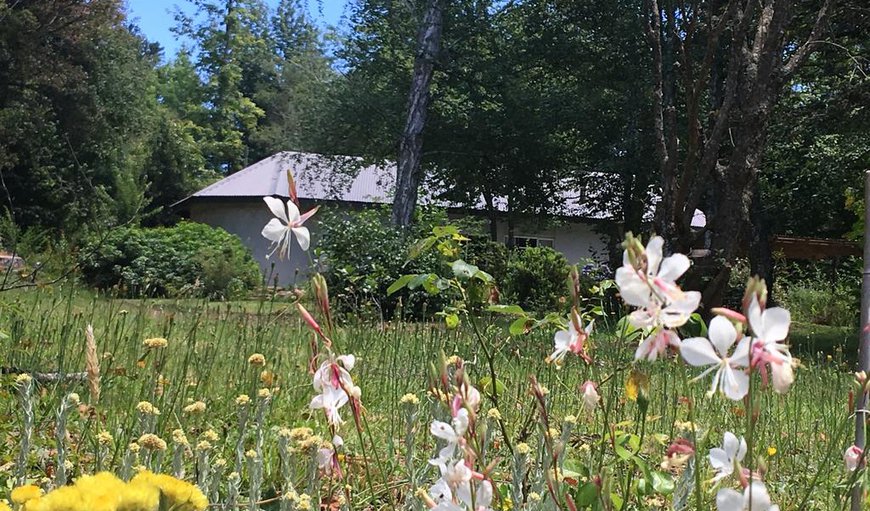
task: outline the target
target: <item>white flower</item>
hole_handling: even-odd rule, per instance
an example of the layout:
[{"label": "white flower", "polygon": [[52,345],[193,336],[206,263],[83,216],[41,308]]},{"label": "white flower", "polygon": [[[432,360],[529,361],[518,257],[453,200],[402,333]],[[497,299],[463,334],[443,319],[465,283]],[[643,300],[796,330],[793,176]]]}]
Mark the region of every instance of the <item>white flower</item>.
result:
[{"label": "white flower", "polygon": [[352,389],[354,385],[349,372],[355,365],[355,355],[343,355],[332,358],[323,362],[315,373],[313,379],[313,385],[315,390],[319,392],[324,388],[328,387],[346,389]]},{"label": "white flower", "polygon": [[623,266],[617,269],[615,280],[624,301],[629,305],[641,308],[629,315],[629,320],[635,327],[642,328],[656,326],[674,328],[684,325],[700,302],[701,296],[699,292],[683,292],[674,282],[687,271],[691,264],[688,258],[682,254],[675,254],[662,259],[662,250],[664,240],[657,236],[651,239],[645,248],[646,268],[635,268],[629,259],[628,251],[624,252]]},{"label": "white flower", "polygon": [[740,340],[733,354],[729,356],[728,352],[737,340],[738,334],[732,323],[721,315],[712,319],[708,333],[709,341],[705,338],[699,337],[687,339],[681,342],[680,351],[686,362],[693,366],[711,366],[694,379],[699,379],[716,370],[710,391],[711,395],[719,389],[731,400],[741,400],[749,391],[749,377],[741,368],[749,367],[749,355],[750,337],[745,337]]},{"label": "white flower", "polygon": [[582,318],[577,311],[573,309],[568,319],[568,329],[557,331],[554,337],[555,351],[546,359],[548,363],[555,363],[557,367],[561,366],[567,353],[572,352],[578,355],[588,363],[592,361],[585,351],[585,344],[593,329],[594,321],[590,322],[584,329],[583,325]]},{"label": "white flower", "polygon": [[593,411],[597,406],[601,399],[598,393],[594,382],[590,381],[586,381],[581,385],[580,389],[583,394],[581,398],[584,410],[588,413]]},{"label": "white flower", "polygon": [[759,481],[753,481],[744,491],[742,495],[738,492],[732,489],[721,489],[717,492],[716,501],[717,511],[746,511],[751,509],[753,511],[779,511],[779,507],[771,503],[769,494],[764,484]]},{"label": "white flower", "polygon": [[348,402],[348,396],[344,390],[331,387],[324,387],[321,393],[315,396],[308,406],[312,409],[323,409],[327,417],[328,422],[332,425],[336,427],[340,426],[343,422],[338,410]]},{"label": "white flower", "polygon": [[452,457],[457,447],[460,443],[466,432],[469,424],[469,414],[467,409],[460,408],[450,424],[442,421],[433,421],[430,426],[430,433],[436,437],[447,441],[447,445],[439,451],[439,457],[429,462],[438,465],[442,464]]},{"label": "white flower", "polygon": [[790,324],[790,313],[785,309],[777,307],[762,310],[756,296],[753,296],[747,311],[747,316],[754,338],[751,348],[751,362],[753,367],[768,364],[770,368],[774,390],[779,393],[786,393],[795,379],[793,369],[794,361],[787,346],[781,343],[788,335]]},{"label": "white flower", "polygon": [[708,457],[711,465],[716,472],[713,481],[719,481],[729,476],[734,472],[736,462],[741,462],[746,455],[747,445],[743,438],[738,439],[733,433],[725,431],[722,448],[715,448],[711,449]]},{"label": "white flower", "polygon": [[649,361],[654,361],[660,356],[664,356],[668,347],[680,348],[680,340],[677,334],[673,331],[665,329],[659,328],[653,334],[646,337],[637,348],[635,355],[635,360],[645,359]]},{"label": "white flower", "polygon": [[860,462],[863,455],[863,450],[855,445],[852,445],[845,450],[844,455],[844,464],[847,470],[853,472],[859,467]]},{"label": "white flower", "polygon": [[295,235],[302,250],[307,251],[310,244],[310,231],[302,225],[317,211],[316,207],[301,215],[299,209],[292,201],[288,200],[286,204],[279,199],[272,197],[263,197],[265,202],[276,218],[272,218],[264,227],[261,235],[272,242],[273,249],[269,256],[278,251],[280,257],[290,257],[290,252],[292,235]]}]

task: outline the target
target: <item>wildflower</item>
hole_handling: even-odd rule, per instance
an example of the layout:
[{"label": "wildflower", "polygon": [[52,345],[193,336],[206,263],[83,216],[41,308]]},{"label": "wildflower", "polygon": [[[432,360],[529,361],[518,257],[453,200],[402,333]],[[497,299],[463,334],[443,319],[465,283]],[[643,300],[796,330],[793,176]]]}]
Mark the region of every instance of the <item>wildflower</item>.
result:
[{"label": "wildflower", "polygon": [[776,447],[774,446],[769,446],[767,449],[767,451],[768,457],[772,457],[776,455],[778,451]]},{"label": "wildflower", "polygon": [[290,430],[289,433],[289,437],[294,440],[299,441],[305,440],[313,435],[312,429],[307,427],[298,427]]},{"label": "wildflower", "polygon": [[136,475],[130,483],[137,484],[137,481],[145,484],[149,484],[159,489],[162,496],[166,499],[167,507],[176,511],[204,511],[208,506],[208,501],[201,491],[194,485],[167,475],[161,474],[154,474],[148,471],[144,471]]},{"label": "wildflower", "polygon": [[272,397],[272,393],[270,389],[266,388],[262,388],[258,390],[258,398],[263,399],[261,400],[269,399]]},{"label": "wildflower", "polygon": [[154,405],[147,401],[142,401],[137,404],[137,408],[138,412],[144,415],[150,415],[155,416],[160,415],[160,410]]},{"label": "wildflower", "polygon": [[39,487],[34,485],[23,485],[12,490],[10,497],[13,503],[20,505],[24,504],[29,501],[40,498],[43,494],[43,490]]},{"label": "wildflower", "polygon": [[748,307],[747,316],[754,338],[751,350],[751,367],[760,367],[762,372],[762,378],[766,378],[765,363],[770,368],[774,390],[779,393],[787,392],[794,380],[793,367],[794,362],[787,346],[779,342],[787,337],[790,324],[790,313],[785,309],[777,307],[763,310],[758,300],[757,296],[753,295]]},{"label": "wildflower", "polygon": [[174,443],[180,445],[185,446],[189,445],[188,440],[183,430],[179,429],[172,430],[172,439]]},{"label": "wildflower", "polygon": [[196,401],[183,408],[183,412],[189,414],[201,414],[205,412],[206,408],[206,404],[202,401]]},{"label": "wildflower", "polygon": [[276,218],[272,218],[264,227],[261,232],[262,236],[271,241],[274,248],[267,257],[271,256],[277,250],[280,257],[290,257],[291,239],[294,234],[303,251],[307,251],[310,244],[310,234],[308,228],[303,226],[304,222],[308,219],[317,211],[316,207],[301,215],[299,209],[292,201],[288,200],[285,205],[281,200],[273,197],[264,197],[265,202]]},{"label": "wildflower", "polygon": [[693,455],[695,451],[694,443],[684,438],[678,438],[666,449],[665,459],[661,465],[663,470],[681,469]]},{"label": "wildflower", "polygon": [[248,363],[252,366],[264,366],[266,363],[265,356],[259,353],[253,353],[248,359]]},{"label": "wildflower", "polygon": [[211,449],[212,445],[209,441],[205,440],[201,440],[196,446],[197,450],[202,451],[207,451]]},{"label": "wildflower", "polygon": [[587,380],[580,387],[582,394],[582,402],[584,410],[588,413],[592,412],[598,405],[601,398],[597,391],[595,383]]},{"label": "wildflower", "polygon": [[518,454],[523,455],[528,455],[531,451],[531,447],[526,443],[522,442],[518,444],[517,444],[515,449]]},{"label": "wildflower", "polygon": [[542,496],[536,492],[531,492],[528,494],[528,498],[529,502],[537,503],[542,501]]},{"label": "wildflower", "polygon": [[332,426],[337,427],[344,422],[340,416],[339,409],[348,402],[348,394],[343,390],[330,387],[325,387],[320,394],[316,395],[311,401],[309,405],[310,409],[323,409],[327,416],[327,420]]},{"label": "wildflower", "polygon": [[235,401],[236,405],[241,406],[245,406],[249,404],[250,402],[250,398],[247,394],[242,394],[237,397]]},{"label": "wildflower", "polygon": [[299,441],[299,447],[305,450],[310,450],[315,448],[319,448],[323,443],[323,439],[319,436],[315,435],[311,435],[311,436]]},{"label": "wildflower", "polygon": [[250,459],[256,459],[258,456],[257,451],[253,449],[249,449],[249,450],[245,452],[245,456]]},{"label": "wildflower", "polygon": [[721,489],[717,492],[716,501],[717,511],[744,511],[748,510],[757,511],[779,511],[779,507],[771,503],[770,496],[764,484],[760,481],[753,481],[750,485],[746,487],[742,495],[738,492],[732,489]]},{"label": "wildflower", "polygon": [[440,451],[437,460],[443,461],[452,457],[458,445],[461,443],[469,425],[469,414],[467,409],[461,408],[449,424],[442,421],[433,421],[430,426],[430,433],[436,437],[447,441],[447,445]]},{"label": "wildflower", "polygon": [[127,484],[124,491],[120,493],[117,510],[120,511],[136,511],[154,509],[159,508],[160,498],[160,490],[155,486],[138,481],[134,481]]},{"label": "wildflower", "polygon": [[716,370],[708,396],[720,389],[731,400],[741,400],[749,391],[749,376],[740,369],[749,366],[749,355],[750,337],[744,337],[740,340],[732,355],[727,354],[730,349],[738,339],[739,335],[733,324],[726,317],[718,316],[711,320],[709,331],[709,341],[705,338],[697,337],[684,340],[680,344],[680,351],[683,358],[692,366],[711,366],[694,379],[699,379]]},{"label": "wildflower", "polygon": [[688,258],[682,254],[676,254],[663,258],[662,253],[664,241],[660,236],[654,236],[648,243],[642,255],[633,258],[631,246],[625,250],[623,261],[623,266],[617,269],[615,279],[623,300],[628,304],[640,308],[629,316],[629,320],[635,327],[642,328],[656,326],[674,328],[684,325],[693,311],[697,309],[701,296],[699,292],[683,292],[674,282],[688,270],[691,264]]},{"label": "wildflower", "polygon": [[852,445],[845,450],[844,457],[844,463],[847,470],[852,472],[856,470],[861,462],[863,455],[863,450],[859,447],[855,445]]},{"label": "wildflower", "polygon": [[113,441],[113,437],[109,432],[105,431],[101,431],[97,436],[98,445],[107,446],[111,445]]},{"label": "wildflower", "polygon": [[637,348],[635,354],[635,360],[645,359],[653,363],[660,356],[665,356],[668,347],[676,348],[680,348],[680,341],[679,337],[674,331],[665,329],[656,329],[653,334],[646,337]]},{"label": "wildflower", "polygon": [[159,349],[167,347],[168,343],[167,339],[160,337],[155,338],[149,338],[144,340],[143,344],[146,348],[153,349]]},{"label": "wildflower", "polygon": [[400,404],[418,405],[420,401],[416,395],[412,393],[408,393],[403,395],[400,400]]},{"label": "wildflower", "polygon": [[128,450],[132,453],[137,453],[140,451],[141,447],[138,443],[133,442],[133,443],[128,444]]},{"label": "wildflower", "polygon": [[735,468],[735,463],[742,462],[747,450],[747,444],[743,438],[738,439],[732,432],[725,432],[722,448],[714,448],[710,450],[709,456],[709,462],[716,472],[713,481],[717,482],[731,475]]},{"label": "wildflower", "polygon": [[10,506],[8,502],[4,499],[0,499],[0,511],[12,511]]},{"label": "wildflower", "polygon": [[22,385],[32,381],[32,377],[31,375],[26,373],[21,373],[23,374],[20,374],[16,377],[15,381],[17,385]]},{"label": "wildflower", "polygon": [[143,435],[138,439],[137,443],[141,446],[147,449],[152,450],[159,450],[161,451],[166,450],[167,446],[166,442],[154,434],[148,433]]},{"label": "wildflower", "polygon": [[487,411],[487,418],[488,418],[492,420],[501,420],[502,418],[500,411],[496,408],[492,408]]},{"label": "wildflower", "polygon": [[220,439],[219,438],[218,434],[212,429],[209,429],[202,433],[202,438],[208,441],[212,442],[216,442]]},{"label": "wildflower", "polygon": [[582,318],[576,308],[573,307],[568,319],[568,329],[556,332],[554,339],[555,349],[553,353],[546,359],[547,363],[555,363],[557,367],[561,367],[568,352],[572,352],[578,355],[588,364],[592,361],[586,352],[585,345],[593,329],[594,321],[591,321],[584,329]]}]

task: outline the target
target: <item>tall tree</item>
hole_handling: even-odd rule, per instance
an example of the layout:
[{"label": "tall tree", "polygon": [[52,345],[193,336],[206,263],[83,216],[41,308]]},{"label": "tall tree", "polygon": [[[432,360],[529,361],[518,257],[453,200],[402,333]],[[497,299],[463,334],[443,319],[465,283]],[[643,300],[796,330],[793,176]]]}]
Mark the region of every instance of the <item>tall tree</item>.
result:
[{"label": "tall tree", "polygon": [[396,187],[391,218],[394,225],[401,226],[410,225],[417,200],[418,190],[422,180],[423,134],[427,121],[430,99],[430,91],[435,65],[441,49],[443,14],[443,0],[427,0],[424,14],[418,34],[418,44],[408,99],[405,126],[399,144],[397,167]]},{"label": "tall tree", "polygon": [[[824,0],[819,8],[808,12],[793,1],[773,1],[731,0],[700,4],[692,2],[660,3],[656,0],[647,0],[646,31],[652,51],[653,99],[653,123],[662,182],[662,199],[658,205],[656,225],[673,250],[690,251],[701,238],[709,237],[711,256],[693,272],[696,281],[689,285],[704,288],[703,303],[709,307],[720,303],[730,274],[730,265],[746,240],[767,243],[764,226],[750,221],[753,197],[757,188],[757,175],[765,145],[766,130],[776,102],[795,72],[814,50],[823,33],[832,0]],[[699,231],[692,228],[692,219],[698,207],[707,214],[707,226]],[[754,269],[765,277],[764,262],[754,258]],[[794,13],[814,19],[811,23],[794,22]],[[764,247],[753,247],[751,254],[770,254]]]}]

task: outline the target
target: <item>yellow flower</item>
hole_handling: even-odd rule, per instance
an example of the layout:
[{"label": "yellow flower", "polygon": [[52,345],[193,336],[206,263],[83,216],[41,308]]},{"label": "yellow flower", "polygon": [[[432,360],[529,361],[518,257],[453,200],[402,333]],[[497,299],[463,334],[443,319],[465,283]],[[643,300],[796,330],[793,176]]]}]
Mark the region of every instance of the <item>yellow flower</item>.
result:
[{"label": "yellow flower", "polygon": [[774,446],[769,446],[767,449],[767,453],[769,457],[773,457],[777,452],[777,448]]},{"label": "yellow flower", "polygon": [[400,404],[418,405],[420,401],[416,395],[412,393],[404,394],[400,400]]},{"label": "yellow flower", "polygon": [[206,404],[202,401],[197,401],[183,408],[183,412],[189,414],[199,414],[203,413],[206,409]]},{"label": "yellow flower", "polygon": [[258,397],[261,399],[268,399],[272,397],[272,395],[270,389],[266,388],[262,388],[258,390]]},{"label": "yellow flower", "polygon": [[528,455],[531,451],[531,450],[530,446],[526,443],[520,442],[522,443],[517,444],[516,447],[516,452],[521,455]]},{"label": "yellow flower", "polygon": [[141,414],[146,415],[160,415],[159,409],[148,401],[143,401],[138,403],[136,408]]},{"label": "yellow flower", "polygon": [[487,413],[487,417],[492,420],[501,420],[502,418],[500,411],[496,408],[490,408]]},{"label": "yellow flower", "polygon": [[200,490],[194,485],[167,475],[161,474],[154,474],[148,471],[144,471],[134,477],[130,484],[149,484],[158,488],[163,496],[168,500],[168,508],[177,511],[204,511],[208,506],[208,500]]},{"label": "yellow flower", "polygon": [[189,445],[188,440],[183,430],[179,429],[172,430],[172,439],[174,443],[180,445],[185,446]]},{"label": "yellow flower", "polygon": [[26,485],[13,489],[10,496],[13,503],[18,504],[23,504],[30,500],[37,499],[43,495],[43,491],[40,487],[33,485]]},{"label": "yellow flower", "polygon": [[12,511],[11,508],[6,500],[0,500],[0,511]]},{"label": "yellow flower", "polygon": [[207,451],[211,449],[212,447],[211,443],[205,440],[201,440],[197,445],[197,450],[202,451]]},{"label": "yellow flower", "polygon": [[31,381],[32,380],[32,376],[31,375],[26,373],[22,373],[17,376],[15,382],[16,380],[16,384],[23,384]]},{"label": "yellow flower", "polygon": [[219,437],[217,433],[212,429],[209,429],[202,433],[202,438],[205,440],[213,443],[218,441]]},{"label": "yellow flower", "polygon": [[242,394],[237,397],[235,401],[238,406],[244,406],[248,404],[249,404],[250,400],[249,396],[245,394]]},{"label": "yellow flower", "polygon": [[166,450],[167,446],[166,442],[154,434],[148,433],[143,435],[138,439],[137,443],[143,447],[150,450],[158,450],[162,451]]},{"label": "yellow flower", "polygon": [[313,429],[306,427],[297,427],[290,430],[289,435],[290,438],[297,441],[302,441],[308,438],[313,435]]},{"label": "yellow flower", "polygon": [[124,491],[120,494],[120,498],[117,507],[117,511],[156,511],[159,507],[160,495],[160,491],[156,486],[138,481],[132,481],[126,485]]},{"label": "yellow flower", "polygon": [[149,338],[144,340],[143,343],[144,346],[150,349],[156,349],[165,348],[168,344],[167,339],[158,337],[159,338]]},{"label": "yellow flower", "polygon": [[97,436],[98,443],[103,446],[107,446],[111,445],[113,441],[113,437],[109,432],[105,431],[101,431]]},{"label": "yellow flower", "polygon": [[248,359],[248,363],[253,366],[264,366],[266,363],[265,356],[259,353],[253,353]]}]

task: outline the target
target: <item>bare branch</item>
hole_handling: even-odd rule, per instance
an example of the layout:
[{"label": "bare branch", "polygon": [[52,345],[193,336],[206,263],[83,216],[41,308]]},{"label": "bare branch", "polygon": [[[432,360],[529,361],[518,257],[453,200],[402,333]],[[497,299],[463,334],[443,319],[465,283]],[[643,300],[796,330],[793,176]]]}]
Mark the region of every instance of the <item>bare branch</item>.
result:
[{"label": "bare branch", "polygon": [[789,78],[810,54],[812,45],[818,41],[824,25],[831,10],[834,4],[834,0],[825,0],[817,15],[813,29],[807,39],[789,59],[783,69],[783,81]]}]

